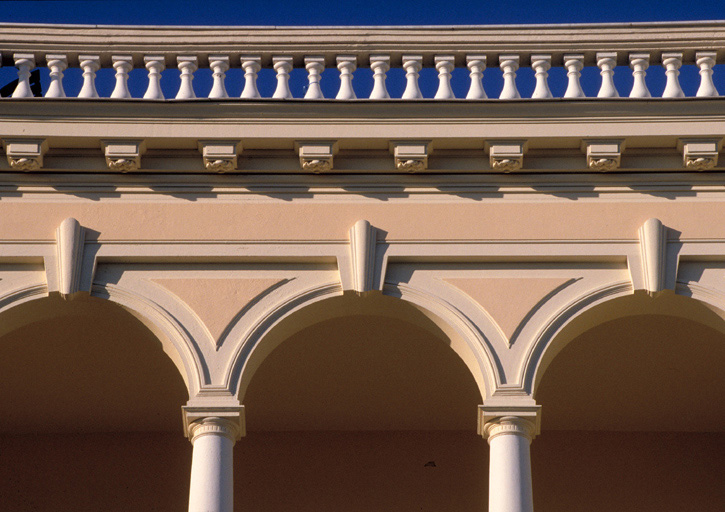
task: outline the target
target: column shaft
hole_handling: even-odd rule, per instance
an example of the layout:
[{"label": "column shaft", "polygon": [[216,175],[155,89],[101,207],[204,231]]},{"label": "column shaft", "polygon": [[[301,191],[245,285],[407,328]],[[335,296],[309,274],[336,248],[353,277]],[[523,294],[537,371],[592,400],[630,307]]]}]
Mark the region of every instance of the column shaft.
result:
[{"label": "column shaft", "polygon": [[189,512],[233,512],[233,448],[236,437],[236,429],[232,423],[227,420],[219,418],[208,418],[192,424],[190,428],[190,436],[193,446],[189,506]]}]

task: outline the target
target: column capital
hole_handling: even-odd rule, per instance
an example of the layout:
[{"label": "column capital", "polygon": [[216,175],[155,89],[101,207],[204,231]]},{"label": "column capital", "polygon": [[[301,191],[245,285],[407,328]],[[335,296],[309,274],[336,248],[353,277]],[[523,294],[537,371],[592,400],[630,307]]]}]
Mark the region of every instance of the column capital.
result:
[{"label": "column capital", "polygon": [[540,427],[541,405],[535,405],[532,400],[525,400],[532,403],[522,403],[518,400],[507,401],[508,403],[486,404],[479,406],[478,423],[478,434],[489,440],[497,435],[506,434],[511,434],[523,436],[531,440],[540,433]]},{"label": "column capital", "polygon": [[214,434],[223,435],[235,441],[246,435],[245,409],[243,405],[237,406],[183,406],[184,433],[193,444],[195,439],[202,435]]}]

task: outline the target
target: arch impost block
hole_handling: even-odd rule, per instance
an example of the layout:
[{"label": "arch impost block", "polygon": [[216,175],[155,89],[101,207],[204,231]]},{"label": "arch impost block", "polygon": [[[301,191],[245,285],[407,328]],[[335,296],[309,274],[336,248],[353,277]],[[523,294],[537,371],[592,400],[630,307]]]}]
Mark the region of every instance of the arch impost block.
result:
[{"label": "arch impost block", "polygon": [[187,405],[182,407],[182,411],[184,424],[184,432],[185,436],[191,439],[195,435],[195,430],[199,424],[208,420],[214,422],[228,424],[236,439],[246,436],[246,430],[245,409],[243,405],[229,406],[205,406]]},{"label": "arch impost block", "polygon": [[[519,429],[522,435],[532,438],[540,434],[541,412],[541,406],[536,404],[533,399],[508,399],[498,400],[494,399],[487,400],[486,404],[478,406],[478,434],[486,438],[494,434],[494,427],[504,422],[514,425],[517,434]],[[516,425],[519,420],[524,423]]]}]

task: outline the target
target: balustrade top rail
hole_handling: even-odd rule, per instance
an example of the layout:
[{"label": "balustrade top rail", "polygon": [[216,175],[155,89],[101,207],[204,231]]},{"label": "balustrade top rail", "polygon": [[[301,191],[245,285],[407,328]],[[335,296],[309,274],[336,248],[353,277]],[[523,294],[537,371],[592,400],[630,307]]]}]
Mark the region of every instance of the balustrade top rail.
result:
[{"label": "balustrade top rail", "polygon": [[[320,78],[326,67],[339,69],[339,87],[334,98],[344,100],[357,99],[352,80],[358,67],[369,67],[373,74],[372,90],[364,97],[372,99],[390,99],[386,84],[387,72],[394,66],[405,70],[405,88],[401,99],[423,99],[418,83],[420,69],[432,66],[438,73],[438,86],[434,99],[455,99],[450,77],[455,68],[467,68],[469,82],[465,99],[487,99],[483,84],[486,67],[500,67],[503,73],[503,85],[497,99],[520,99],[515,72],[524,65],[533,69],[535,85],[531,98],[553,98],[548,81],[548,71],[553,65],[566,68],[568,83],[563,98],[578,98],[586,96],[579,81],[583,67],[596,65],[601,75],[597,97],[652,97],[645,78],[650,64],[664,67],[667,82],[661,97],[673,98],[685,96],[678,78],[681,65],[693,64],[699,67],[700,81],[696,96],[719,96],[712,78],[714,65],[725,58],[725,21],[700,22],[556,25],[423,27],[158,27],[0,24],[0,52],[3,67],[16,66],[19,80],[11,96],[18,98],[34,96],[30,82],[31,70],[39,65],[50,69],[50,84],[43,96],[57,98],[66,96],[62,74],[69,66],[83,69],[83,83],[76,97],[97,98],[96,73],[100,68],[114,68],[116,84],[110,97],[116,99],[131,98],[127,75],[132,69],[145,67],[149,76],[143,99],[165,99],[160,80],[165,69],[178,68],[181,74],[176,99],[192,99],[198,97],[191,82],[198,67],[211,68],[214,85],[200,97],[228,98],[225,80],[229,68],[242,68],[245,77],[241,99],[261,98],[257,85],[257,73],[263,68],[273,68],[278,84],[271,98],[292,98],[288,76],[295,67],[307,70],[309,84],[303,98],[323,99]],[[634,83],[629,91],[617,90],[613,78],[616,65],[630,65]]]}]

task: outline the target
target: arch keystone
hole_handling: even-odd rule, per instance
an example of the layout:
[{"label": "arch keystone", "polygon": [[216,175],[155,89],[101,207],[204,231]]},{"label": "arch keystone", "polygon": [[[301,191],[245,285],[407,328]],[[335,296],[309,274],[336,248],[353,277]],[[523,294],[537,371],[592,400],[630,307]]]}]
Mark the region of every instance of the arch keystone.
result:
[{"label": "arch keystone", "polygon": [[56,230],[57,252],[57,265],[58,287],[61,297],[67,300],[74,298],[77,294],[89,290],[81,290],[81,278],[85,237],[85,230],[75,218],[66,218]]},{"label": "arch keystone", "polygon": [[642,286],[649,295],[654,297],[666,290],[675,288],[667,286],[667,227],[663,225],[659,219],[654,218],[650,218],[639,228],[640,251],[642,270]]},{"label": "arch keystone", "polygon": [[352,266],[352,289],[359,294],[364,294],[374,290],[374,281],[376,254],[377,230],[366,220],[358,220],[350,230],[350,259]]}]

